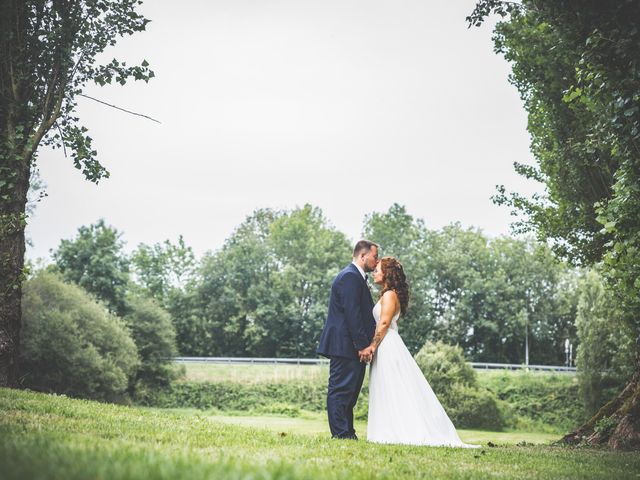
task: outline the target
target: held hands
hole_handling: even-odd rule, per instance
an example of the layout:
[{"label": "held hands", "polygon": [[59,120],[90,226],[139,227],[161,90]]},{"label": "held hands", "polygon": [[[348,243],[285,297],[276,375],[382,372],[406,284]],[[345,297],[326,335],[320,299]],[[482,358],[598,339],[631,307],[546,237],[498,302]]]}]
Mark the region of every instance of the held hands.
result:
[{"label": "held hands", "polygon": [[358,353],[360,360],[360,362],[364,362],[369,363],[372,361],[375,351],[374,347],[370,345],[370,346],[367,347],[359,351]]}]

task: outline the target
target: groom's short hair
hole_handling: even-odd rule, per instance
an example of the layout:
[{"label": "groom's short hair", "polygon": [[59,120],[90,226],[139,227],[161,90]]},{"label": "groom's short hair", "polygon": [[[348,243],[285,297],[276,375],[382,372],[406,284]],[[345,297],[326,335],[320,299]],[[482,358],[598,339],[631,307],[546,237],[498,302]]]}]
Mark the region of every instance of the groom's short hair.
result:
[{"label": "groom's short hair", "polygon": [[358,256],[362,251],[368,252],[373,247],[379,248],[380,247],[376,244],[370,241],[366,240],[362,240],[358,241],[355,245],[353,252],[353,256],[354,258]]}]

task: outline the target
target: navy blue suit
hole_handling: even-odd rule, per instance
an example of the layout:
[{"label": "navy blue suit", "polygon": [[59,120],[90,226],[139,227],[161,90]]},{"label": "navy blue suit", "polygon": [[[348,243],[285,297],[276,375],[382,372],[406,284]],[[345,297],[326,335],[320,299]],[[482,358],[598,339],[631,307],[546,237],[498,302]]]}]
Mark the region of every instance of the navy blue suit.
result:
[{"label": "navy blue suit", "polygon": [[372,311],[373,303],[367,283],[355,265],[351,263],[337,275],[332,284],[327,318],[320,339],[317,353],[330,359],[330,372],[327,399],[327,409],[330,428],[333,437],[342,438],[357,438],[353,426],[353,411],[363,382],[366,364],[359,361],[358,351],[369,346],[375,333],[376,326]]}]

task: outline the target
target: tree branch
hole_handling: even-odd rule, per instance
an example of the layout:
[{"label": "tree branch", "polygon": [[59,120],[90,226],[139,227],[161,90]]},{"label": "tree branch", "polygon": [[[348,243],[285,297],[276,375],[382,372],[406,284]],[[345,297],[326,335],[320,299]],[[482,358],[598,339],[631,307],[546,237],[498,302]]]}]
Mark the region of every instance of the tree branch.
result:
[{"label": "tree branch", "polygon": [[108,103],[87,95],[80,93],[76,94],[83,97],[84,97],[105,105],[127,113],[145,118],[155,122],[161,124],[161,122],[149,116],[128,110]]}]

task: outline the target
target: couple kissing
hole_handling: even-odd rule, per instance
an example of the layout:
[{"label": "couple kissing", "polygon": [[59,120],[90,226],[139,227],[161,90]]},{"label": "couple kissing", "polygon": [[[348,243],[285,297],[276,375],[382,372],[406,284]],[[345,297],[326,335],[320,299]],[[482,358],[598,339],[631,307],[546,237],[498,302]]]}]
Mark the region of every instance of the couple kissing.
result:
[{"label": "couple kissing", "polygon": [[[358,440],[354,426],[353,412],[364,380],[366,365],[370,364],[367,440],[378,443],[462,447],[478,447],[462,442],[448,416],[398,333],[398,321],[407,311],[409,300],[409,288],[401,262],[392,257],[378,258],[379,245],[367,240],[359,240],[354,247],[352,263],[339,272],[332,283],[327,316],[320,338],[317,353],[330,359],[330,366],[327,396],[327,412],[332,438]],[[378,302],[374,304],[368,281],[369,272],[380,289]]]}]

